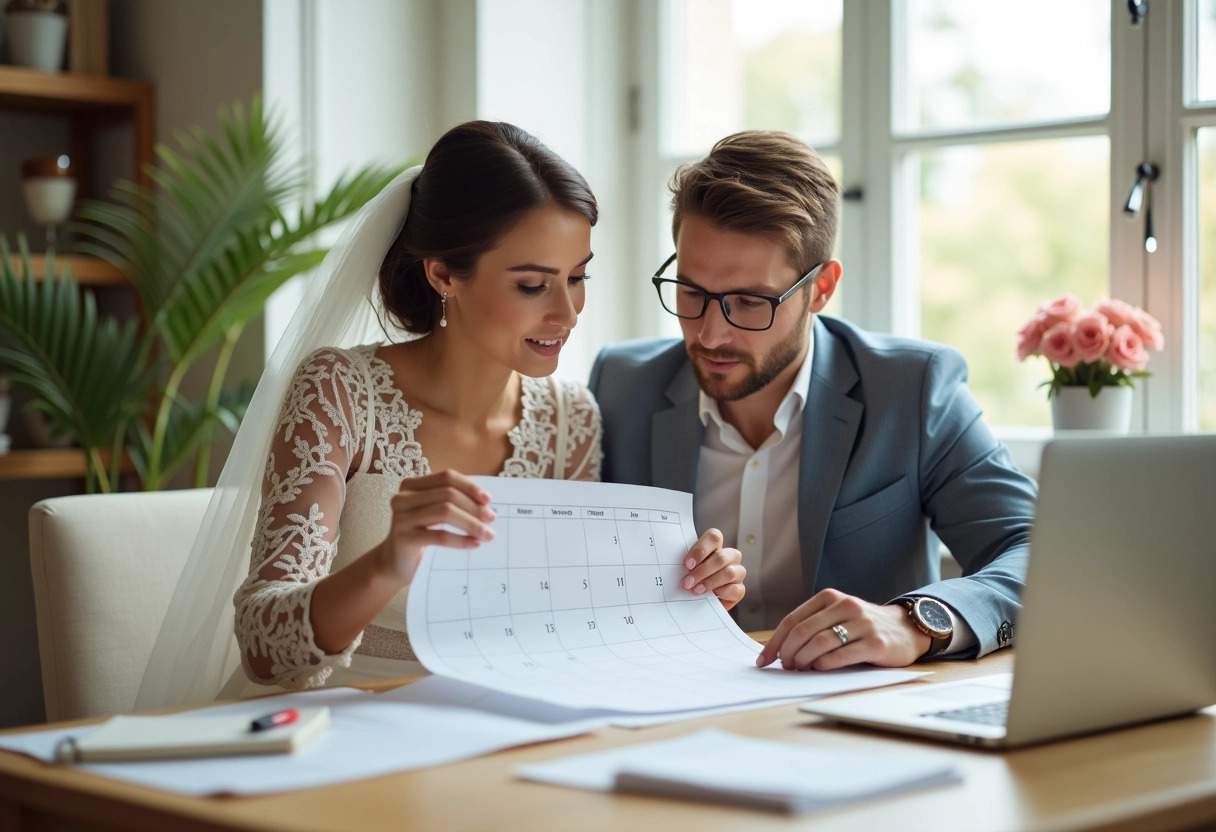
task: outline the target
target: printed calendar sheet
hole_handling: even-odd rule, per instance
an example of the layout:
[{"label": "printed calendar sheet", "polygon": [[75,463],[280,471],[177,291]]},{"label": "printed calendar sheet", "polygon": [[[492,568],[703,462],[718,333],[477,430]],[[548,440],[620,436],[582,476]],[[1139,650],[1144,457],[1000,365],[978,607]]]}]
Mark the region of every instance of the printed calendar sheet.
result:
[{"label": "printed calendar sheet", "polygon": [[504,692],[572,707],[646,713],[718,707],[761,700],[813,696],[892,683],[916,677],[919,673],[870,669],[824,673],[797,673],[754,666],[760,646],[740,630],[712,592],[700,597],[681,587],[687,551],[696,541],[690,494],[649,487],[598,483],[480,477],[475,479],[492,497],[494,539],[471,551],[435,547],[425,555],[410,590],[407,617],[411,643],[421,662],[434,673]]}]

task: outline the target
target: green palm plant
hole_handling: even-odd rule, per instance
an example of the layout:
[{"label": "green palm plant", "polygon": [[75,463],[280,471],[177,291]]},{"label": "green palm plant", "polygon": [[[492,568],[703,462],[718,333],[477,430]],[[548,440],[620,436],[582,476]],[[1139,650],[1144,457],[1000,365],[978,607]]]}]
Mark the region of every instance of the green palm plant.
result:
[{"label": "green palm plant", "polygon": [[[78,250],[106,259],[130,278],[147,317],[145,332],[137,336],[133,323],[97,322],[92,299],[63,277],[35,282],[26,261],[23,277],[12,270],[6,248],[0,283],[0,332],[9,346],[0,347],[0,360],[16,382],[34,392],[32,405],[47,413],[55,431],[72,435],[86,451],[90,480],[103,490],[117,488],[117,452],[103,469],[101,448],[126,449],[146,489],[153,490],[194,457],[194,484],[204,486],[217,427],[235,430],[252,390],[224,388],[231,353],[248,321],[261,310],[267,298],[288,279],[319,264],[327,250],[311,242],[316,233],[352,215],[401,170],[373,165],[343,177],[318,199],[308,199],[306,171],[285,153],[281,128],[256,98],[247,110],[239,105],[221,110],[216,136],[197,129],[177,134],[178,149],[157,145],[152,188],[121,180],[111,192],[112,202],[84,202],[77,212]],[[218,346],[206,395],[201,403],[184,400],[180,388],[188,370]]]}]

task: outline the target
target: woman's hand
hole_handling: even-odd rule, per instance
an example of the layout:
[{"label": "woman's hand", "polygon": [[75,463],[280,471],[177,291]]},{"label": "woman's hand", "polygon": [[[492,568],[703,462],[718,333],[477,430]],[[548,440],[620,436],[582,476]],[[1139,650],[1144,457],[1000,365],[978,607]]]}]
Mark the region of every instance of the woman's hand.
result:
[{"label": "woman's hand", "polygon": [[493,532],[487,524],[495,518],[495,512],[489,508],[490,495],[464,475],[451,470],[420,477],[404,479],[397,494],[391,498],[392,518],[389,534],[381,544],[378,559],[381,570],[407,584],[412,581],[426,547],[435,545],[458,549],[472,549],[493,538]]},{"label": "woman's hand", "polygon": [[689,572],[680,585],[697,596],[712,590],[728,611],[743,599],[745,592],[743,581],[747,572],[741,564],[742,557],[739,549],[723,548],[724,537],[718,529],[712,528],[706,531],[689,551],[684,563]]}]

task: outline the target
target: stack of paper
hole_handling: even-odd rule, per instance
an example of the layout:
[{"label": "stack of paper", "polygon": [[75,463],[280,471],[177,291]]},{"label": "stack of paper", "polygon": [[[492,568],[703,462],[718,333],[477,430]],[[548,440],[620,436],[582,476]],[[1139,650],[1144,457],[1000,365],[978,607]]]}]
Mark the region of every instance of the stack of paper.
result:
[{"label": "stack of paper", "polygon": [[932,752],[891,754],[822,748],[741,737],[709,729],[676,739],[560,759],[548,763],[516,767],[516,774],[524,779],[601,791],[618,790],[717,802],[749,807],[795,812],[821,809],[920,788],[955,783],[962,779],[950,760]]}]

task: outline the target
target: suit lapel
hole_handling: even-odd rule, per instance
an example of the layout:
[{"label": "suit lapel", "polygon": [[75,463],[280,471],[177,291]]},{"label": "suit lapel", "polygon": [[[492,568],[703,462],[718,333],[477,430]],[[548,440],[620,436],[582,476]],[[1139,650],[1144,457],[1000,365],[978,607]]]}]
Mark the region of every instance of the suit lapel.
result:
[{"label": "suit lapel", "polygon": [[864,407],[861,403],[847,396],[858,380],[856,368],[847,352],[822,322],[817,317],[814,323],[814,349],[811,380],[803,420],[799,482],[798,519],[803,568],[803,580],[808,596],[814,591],[825,532],[850,457]]},{"label": "suit lapel", "polygon": [[704,428],[699,417],[699,387],[690,364],[685,362],[667,389],[666,394],[673,407],[653,413],[651,430],[651,481],[654,486],[694,493],[697,466]]}]

